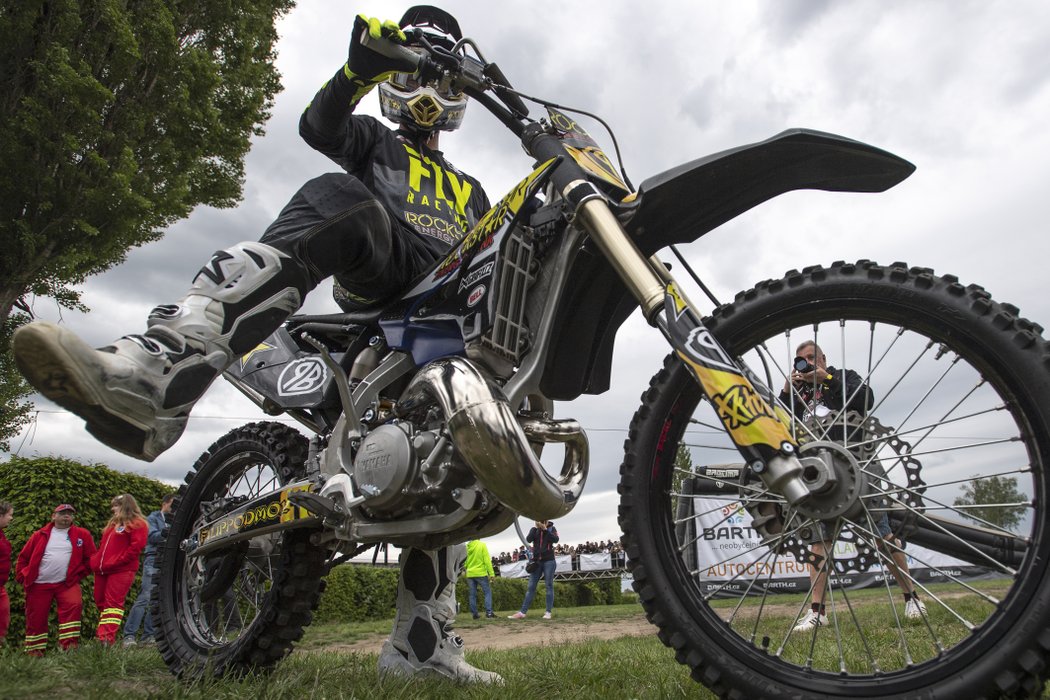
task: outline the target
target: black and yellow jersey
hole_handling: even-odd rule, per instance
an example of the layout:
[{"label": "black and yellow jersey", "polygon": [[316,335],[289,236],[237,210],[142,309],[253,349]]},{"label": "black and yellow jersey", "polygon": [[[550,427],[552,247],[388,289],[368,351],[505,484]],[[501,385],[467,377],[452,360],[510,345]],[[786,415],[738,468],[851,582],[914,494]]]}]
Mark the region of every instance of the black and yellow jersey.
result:
[{"label": "black and yellow jersey", "polygon": [[489,201],[479,181],[459,170],[446,160],[440,151],[429,149],[402,131],[394,131],[373,117],[350,114],[363,93],[340,71],[317,94],[300,121],[300,133],[309,145],[328,157],[362,182],[384,206],[395,220],[419,234],[428,248],[438,255],[445,253],[473,227],[489,207]]}]

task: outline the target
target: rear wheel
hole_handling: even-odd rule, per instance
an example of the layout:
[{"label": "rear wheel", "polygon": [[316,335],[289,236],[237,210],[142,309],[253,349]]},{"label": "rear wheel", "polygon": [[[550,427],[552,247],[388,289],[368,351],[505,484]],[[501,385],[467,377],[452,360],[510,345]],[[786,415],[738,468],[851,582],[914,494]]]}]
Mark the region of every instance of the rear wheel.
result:
[{"label": "rear wheel", "polygon": [[[621,473],[620,522],[637,591],[661,638],[698,679],[724,697],[987,697],[1038,692],[1042,687],[1050,638],[1050,539],[1046,530],[1050,439],[1050,354],[1039,327],[1017,317],[1017,308],[995,303],[982,289],[900,264],[883,267],[864,261],[796,272],[743,293],[708,319],[708,327],[732,355],[755,372],[754,380],[780,393],[800,342],[816,340],[833,367],[856,370],[874,391],[874,403],[867,415],[837,412],[812,416],[800,410],[792,428],[812,466],[828,465],[837,487],[812,477],[819,494],[808,507],[794,510],[749,475],[684,365],[672,355],[653,379],[632,422]],[[809,564],[830,573],[825,623],[805,631],[792,629],[809,610],[815,586]],[[909,569],[896,584],[892,557],[900,550],[879,536],[883,515],[905,545]],[[909,617],[901,591],[906,585],[916,589],[927,614]],[[810,542],[834,539],[831,557],[814,557]],[[867,577],[870,588],[855,587]]]},{"label": "rear wheel", "polygon": [[307,440],[295,430],[280,424],[270,422],[245,425],[223,436],[200,457],[179,492],[170,531],[158,554],[158,579],[152,603],[160,653],[173,672],[181,676],[220,675],[268,668],[287,655],[311,620],[323,587],[322,581],[326,552],[308,541],[313,529],[287,530],[261,535],[200,557],[187,556],[185,546],[204,523],[212,520],[237,504],[275,490],[301,476],[307,453]]}]

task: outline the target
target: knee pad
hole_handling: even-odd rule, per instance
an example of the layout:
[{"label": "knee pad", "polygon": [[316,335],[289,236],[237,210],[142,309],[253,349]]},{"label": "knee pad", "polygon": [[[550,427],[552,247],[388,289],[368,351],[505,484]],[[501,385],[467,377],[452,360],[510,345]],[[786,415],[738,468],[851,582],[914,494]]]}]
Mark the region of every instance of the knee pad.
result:
[{"label": "knee pad", "polygon": [[206,353],[221,350],[230,358],[247,352],[268,336],[292,313],[297,310],[310,287],[307,275],[296,261],[264,243],[243,242],[215,253],[210,261],[195,276],[190,291],[176,304],[156,307],[149,315],[148,326],[165,328],[178,334],[190,345]]}]

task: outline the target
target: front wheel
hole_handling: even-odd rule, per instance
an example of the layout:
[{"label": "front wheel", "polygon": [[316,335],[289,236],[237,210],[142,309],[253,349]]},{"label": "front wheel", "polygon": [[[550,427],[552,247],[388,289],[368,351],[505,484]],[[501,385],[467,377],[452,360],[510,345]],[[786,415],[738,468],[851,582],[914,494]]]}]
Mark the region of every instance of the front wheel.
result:
[{"label": "front wheel", "polygon": [[307,441],[299,432],[275,422],[247,424],[218,439],[198,460],[178,494],[170,530],[158,553],[158,577],[151,606],[157,629],[158,649],[171,670],[179,676],[196,677],[209,672],[217,676],[267,669],[283,658],[311,621],[321,593],[326,551],[310,543],[311,529],[295,529],[263,534],[199,557],[188,555],[186,546],[200,527],[238,504],[277,490],[302,474],[307,453]]},{"label": "front wheel", "polygon": [[[1050,441],[1050,354],[1039,327],[1018,317],[1016,308],[993,302],[985,290],[901,264],[885,267],[865,261],[795,272],[742,293],[707,320],[708,329],[772,396],[780,395],[800,344],[815,341],[833,368],[854,370],[872,390],[874,400],[860,408],[845,395],[819,408],[813,392],[796,392],[785,405],[814,496],[794,510],[743,465],[685,366],[672,355],[652,381],[632,422],[621,472],[620,522],[637,592],[661,638],[695,677],[723,697],[987,697],[1038,693],[1047,674],[1047,648],[1050,644],[1050,539],[1046,530]],[[826,580],[823,617],[804,623]],[[911,588],[924,608],[904,601]]]}]

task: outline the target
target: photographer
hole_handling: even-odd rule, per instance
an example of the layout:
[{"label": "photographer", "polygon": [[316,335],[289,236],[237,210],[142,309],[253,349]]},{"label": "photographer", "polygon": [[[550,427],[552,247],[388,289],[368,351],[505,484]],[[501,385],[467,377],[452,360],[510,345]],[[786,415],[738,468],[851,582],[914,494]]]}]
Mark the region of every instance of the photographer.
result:
[{"label": "photographer", "polygon": [[796,356],[792,370],[779,397],[782,404],[790,408],[799,419],[805,421],[815,416],[819,418],[841,409],[848,403],[848,409],[864,414],[873,406],[873,394],[858,373],[851,370],[828,367],[826,357],[816,342],[808,341],[801,344],[796,351]]},{"label": "photographer", "polygon": [[[874,403],[873,393],[858,373],[848,369],[836,369],[827,365],[826,356],[815,342],[807,341],[798,346],[790,375],[780,396],[781,403],[791,409],[799,420],[808,423],[815,418],[819,419],[844,408],[866,415]],[[825,606],[828,564],[826,556],[834,550],[829,526],[822,521],[810,544],[810,550],[821,564],[809,566],[812,591],[811,610],[794,624],[793,632],[806,632],[829,623]],[[904,551],[905,543],[892,534],[887,514],[883,513],[874,526],[883,541],[877,545],[883,553],[885,565],[902,590],[905,603],[904,612],[906,618],[916,620],[926,615],[926,608],[916,594]],[[845,442],[845,432],[842,425],[835,425],[824,434],[817,433],[817,439]]]},{"label": "photographer", "polygon": [[158,546],[163,543],[168,531],[170,514],[175,494],[169,494],[163,497],[159,510],[151,512],[147,517],[148,527],[147,544],[144,550],[140,591],[131,608],[124,629],[123,646],[132,646],[136,644],[136,634],[142,626],[142,643],[154,643],[154,631],[149,606],[156,572],[155,561]]},{"label": "photographer", "polygon": [[531,570],[528,588],[521,610],[508,617],[512,619],[524,619],[535,595],[540,576],[543,575],[546,585],[546,611],[542,619],[551,619],[554,599],[554,577],[556,566],[554,546],[560,539],[553,522],[549,521],[535,521],[535,525],[527,535],[526,541],[532,543],[533,550],[530,565],[535,564]]}]

